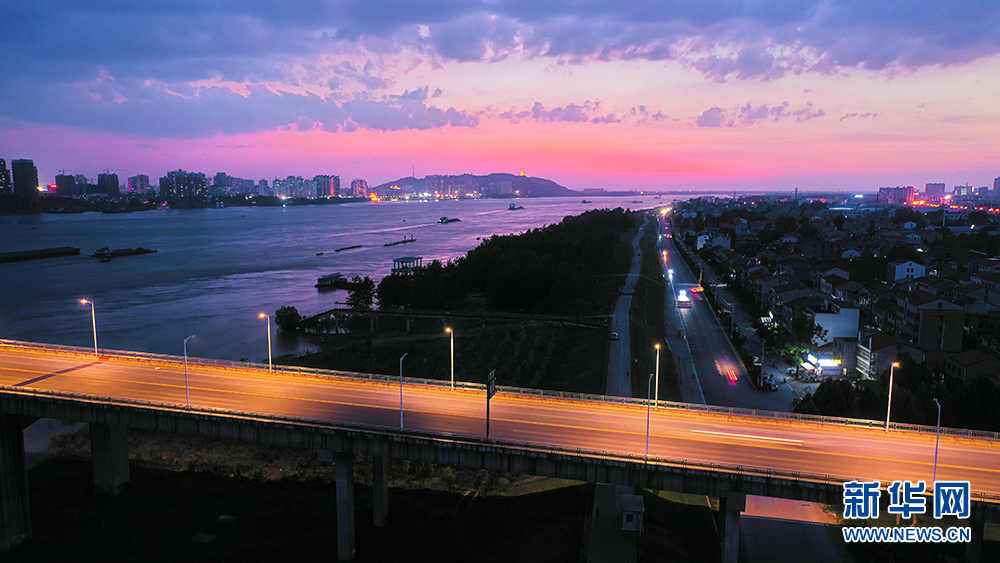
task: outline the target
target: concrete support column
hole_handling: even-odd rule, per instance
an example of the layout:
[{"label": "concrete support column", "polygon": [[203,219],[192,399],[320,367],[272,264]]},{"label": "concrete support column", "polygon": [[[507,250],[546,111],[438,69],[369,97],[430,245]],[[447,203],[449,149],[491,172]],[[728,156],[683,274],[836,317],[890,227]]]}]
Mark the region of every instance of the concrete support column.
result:
[{"label": "concrete support column", "polygon": [[128,455],[127,429],[124,425],[116,424],[109,424],[89,423],[90,433],[94,487],[95,494],[101,496],[115,496],[122,492],[128,484],[130,479]]},{"label": "concrete support column", "polygon": [[984,537],[984,526],[986,518],[986,507],[978,504],[971,505],[971,517],[968,524],[971,529],[971,540],[966,546],[966,563],[980,563],[982,560],[982,545]]},{"label": "concrete support column", "polygon": [[369,316],[370,326],[370,332],[374,332],[375,330],[375,319],[374,315]]},{"label": "concrete support column", "polygon": [[350,561],[354,559],[355,553],[354,504],[354,458],[352,453],[337,453],[335,460],[337,516],[337,533],[338,561]]},{"label": "concrete support column", "polygon": [[385,526],[389,509],[388,504],[388,461],[385,457],[379,456],[372,456],[372,487],[374,522],[374,526],[380,528]]},{"label": "concrete support column", "polygon": [[30,540],[32,536],[24,447],[23,424],[20,416],[0,414],[0,550],[9,550]]},{"label": "concrete support column", "polygon": [[408,334],[411,330],[411,319],[408,315],[406,318],[406,331]]},{"label": "concrete support column", "polygon": [[738,563],[740,530],[740,515],[746,508],[746,494],[741,492],[727,491],[720,499],[720,518],[723,537],[722,550],[722,563]]}]

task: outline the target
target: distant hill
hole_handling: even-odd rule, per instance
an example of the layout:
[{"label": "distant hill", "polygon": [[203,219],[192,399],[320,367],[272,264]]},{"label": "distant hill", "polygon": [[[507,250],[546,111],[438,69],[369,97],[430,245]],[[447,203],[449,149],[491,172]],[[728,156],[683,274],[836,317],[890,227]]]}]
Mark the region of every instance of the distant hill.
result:
[{"label": "distant hill", "polygon": [[[581,194],[547,179],[503,173],[494,173],[483,176],[467,174],[450,176],[446,176],[448,182],[461,186],[468,186],[474,182],[478,187],[480,193],[493,193],[493,189],[499,193],[499,187],[506,182],[510,182],[512,191],[523,197],[552,197],[565,196],[574,197]],[[374,187],[372,191],[380,195],[390,195],[397,191],[392,186],[398,186],[404,193],[423,192],[426,188],[426,178],[406,177]]]}]

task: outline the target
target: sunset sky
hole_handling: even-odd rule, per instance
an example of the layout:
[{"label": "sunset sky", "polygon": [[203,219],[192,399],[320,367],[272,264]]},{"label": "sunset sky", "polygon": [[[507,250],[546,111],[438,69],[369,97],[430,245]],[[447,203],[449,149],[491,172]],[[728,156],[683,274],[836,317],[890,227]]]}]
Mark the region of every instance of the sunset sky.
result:
[{"label": "sunset sky", "polygon": [[517,1],[253,0],[0,0],[0,158],[33,158],[42,182],[52,182],[59,169],[94,177],[104,169],[156,179],[175,168],[257,179],[291,175],[340,174],[344,183],[363,177],[372,185],[411,175],[510,172],[546,177],[573,189],[754,190],[781,189],[870,191],[880,186],[935,183],[991,185],[1000,172],[1000,3],[995,0],[755,0]]}]

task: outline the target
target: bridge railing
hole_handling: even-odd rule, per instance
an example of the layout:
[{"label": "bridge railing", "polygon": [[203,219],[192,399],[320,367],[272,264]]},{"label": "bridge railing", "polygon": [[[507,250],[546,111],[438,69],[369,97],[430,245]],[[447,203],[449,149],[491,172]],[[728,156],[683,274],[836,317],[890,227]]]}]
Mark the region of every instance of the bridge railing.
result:
[{"label": "bridge railing", "polygon": [[[480,448],[502,448],[512,453],[557,455],[589,458],[615,462],[677,468],[689,470],[773,478],[838,486],[852,480],[867,481],[878,480],[875,476],[848,476],[784,470],[751,465],[722,463],[657,456],[647,456],[614,451],[567,447],[548,444],[427,430],[405,429],[362,423],[258,413],[243,411],[140,400],[55,391],[0,386],[0,391],[22,396],[32,396],[81,401],[102,405],[127,406],[195,415],[205,415],[310,427],[317,429],[359,431],[375,436],[382,436],[393,439],[410,438]],[[1000,504],[1000,494],[972,490],[972,500]]]},{"label": "bridge railing", "polygon": [[[883,429],[886,422],[879,421],[719,406],[663,401],[659,401],[660,408],[697,414],[698,413],[739,417],[764,418],[769,420],[831,424],[856,428]],[[646,399],[501,386],[497,386],[498,392],[518,396],[568,400],[641,407],[646,407]],[[273,372],[286,375],[299,376],[303,375],[322,378],[341,378],[390,383],[399,383],[399,376],[341,371],[292,366],[274,365]],[[92,348],[39,343],[33,343],[0,339],[0,347],[30,351],[47,350],[84,357],[95,355]],[[180,364],[184,362],[183,356],[177,356],[130,351],[110,350],[100,350],[99,357],[129,361],[170,362]],[[188,357],[189,365],[212,367],[221,369],[269,371],[267,364]],[[960,429],[941,427],[940,433],[947,436],[1000,441],[1000,432]],[[891,423],[890,428],[924,434],[935,434],[938,427],[901,423]],[[451,381],[406,377],[404,383],[434,387],[451,387]],[[456,381],[454,388],[485,393],[485,384]]]}]

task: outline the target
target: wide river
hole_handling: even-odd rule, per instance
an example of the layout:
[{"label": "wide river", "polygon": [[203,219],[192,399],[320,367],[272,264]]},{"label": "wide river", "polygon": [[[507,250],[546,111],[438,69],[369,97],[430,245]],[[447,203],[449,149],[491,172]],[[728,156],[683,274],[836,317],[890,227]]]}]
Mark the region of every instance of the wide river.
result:
[{"label": "wide river", "polygon": [[[114,215],[97,213],[0,217],[0,252],[71,246],[80,248],[82,255],[0,264],[0,338],[80,346],[93,346],[90,307],[79,302],[82,298],[95,302],[99,347],[181,355],[183,338],[195,334],[188,344],[188,355],[233,360],[267,361],[267,324],[257,315],[289,304],[305,314],[323,311],[346,299],[346,291],[319,292],[314,286],[318,277],[332,273],[371,276],[375,281],[388,274],[394,257],[415,256],[446,261],[463,255],[489,236],[524,232],[594,208],[651,208],[674,198],[664,195],[662,200],[651,197],[589,197],[592,203],[581,203],[581,198],[538,198],[514,200],[525,209],[508,211],[511,200],[481,200],[362,203],[334,205],[153,211]],[[141,247],[158,250],[156,254],[122,257],[104,263],[89,255],[105,245],[113,249]],[[274,355],[303,351],[309,343],[274,329]],[[382,247],[405,236],[417,238],[414,243]],[[460,222],[438,224],[440,216],[460,218]],[[335,253],[335,249],[354,245],[363,247]]]}]

